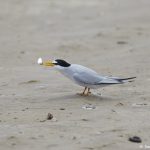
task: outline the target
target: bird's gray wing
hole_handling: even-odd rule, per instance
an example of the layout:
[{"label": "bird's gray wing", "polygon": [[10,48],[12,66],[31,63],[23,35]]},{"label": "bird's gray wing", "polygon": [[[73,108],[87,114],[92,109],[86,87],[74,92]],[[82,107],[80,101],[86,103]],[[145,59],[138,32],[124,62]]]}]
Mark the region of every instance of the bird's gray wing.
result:
[{"label": "bird's gray wing", "polygon": [[104,77],[103,80],[98,84],[119,84],[123,83],[122,80],[121,80],[114,78]]},{"label": "bird's gray wing", "polygon": [[75,73],[73,77],[75,80],[76,81],[81,83],[94,85],[107,84],[118,84],[123,83],[123,82],[115,78],[110,78],[105,76],[101,76],[97,74],[86,72],[82,72],[84,73]]},{"label": "bird's gray wing", "polygon": [[97,74],[89,72],[84,72],[80,73],[75,73],[73,76],[74,80],[81,83],[95,85],[99,83],[103,80],[103,77],[102,77]]}]

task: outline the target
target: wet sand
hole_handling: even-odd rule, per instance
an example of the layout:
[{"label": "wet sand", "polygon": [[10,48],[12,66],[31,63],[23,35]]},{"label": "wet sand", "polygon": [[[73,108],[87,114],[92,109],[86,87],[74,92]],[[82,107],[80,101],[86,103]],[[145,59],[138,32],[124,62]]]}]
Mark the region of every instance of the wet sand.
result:
[{"label": "wet sand", "polygon": [[[140,146],[150,145],[150,123],[149,119],[150,113],[150,35],[150,0],[134,0],[107,0],[103,1],[97,0],[88,1],[78,0],[50,0],[32,0],[28,1],[10,0],[0,1],[0,68],[0,149],[5,150],[15,149],[16,150],[80,150],[114,150],[119,149],[126,150],[130,149],[135,150],[140,149]],[[62,58],[72,63],[81,64],[91,68],[103,75],[111,75],[123,77],[137,76],[137,79],[133,82],[122,85],[113,86],[97,90],[92,90],[92,95],[88,97],[82,97],[76,94],[84,89],[76,85],[64,77],[58,72],[52,69],[39,66],[36,62],[39,57],[46,59]],[[128,141],[128,138],[135,135],[141,137],[142,143],[139,144]],[[54,115],[52,120],[46,120],[48,112]],[[95,109],[87,110],[82,107],[88,105],[92,105]]]}]

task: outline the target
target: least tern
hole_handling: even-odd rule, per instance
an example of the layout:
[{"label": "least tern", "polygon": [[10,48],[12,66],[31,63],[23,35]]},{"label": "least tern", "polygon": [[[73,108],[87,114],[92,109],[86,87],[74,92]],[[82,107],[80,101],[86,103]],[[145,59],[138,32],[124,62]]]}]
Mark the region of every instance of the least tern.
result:
[{"label": "least tern", "polygon": [[43,63],[42,58],[39,58],[38,60],[38,64],[46,66],[53,67],[65,76],[70,79],[77,84],[84,87],[84,89],[82,93],[79,94],[86,96],[90,94],[90,89],[96,89],[107,86],[112,85],[118,84],[122,84],[132,80],[133,79],[137,77],[121,78],[117,77],[103,76],[98,74],[98,73],[91,69],[83,66],[81,65],[75,64],[71,64],[66,61],[61,59],[57,59],[53,61],[49,60],[44,62]]}]

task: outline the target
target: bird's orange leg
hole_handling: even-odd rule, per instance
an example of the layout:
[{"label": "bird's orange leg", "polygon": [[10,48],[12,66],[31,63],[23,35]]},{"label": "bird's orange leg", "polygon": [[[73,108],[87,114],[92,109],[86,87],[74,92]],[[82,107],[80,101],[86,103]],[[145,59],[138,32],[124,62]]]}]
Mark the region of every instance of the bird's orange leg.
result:
[{"label": "bird's orange leg", "polygon": [[87,87],[85,87],[84,91],[81,93],[76,93],[82,96],[83,96],[87,95],[85,93],[87,89]]},{"label": "bird's orange leg", "polygon": [[91,94],[90,89],[89,87],[87,93],[83,94],[86,96],[89,96]]},{"label": "bird's orange leg", "polygon": [[90,88],[88,88],[88,94],[91,94]]}]

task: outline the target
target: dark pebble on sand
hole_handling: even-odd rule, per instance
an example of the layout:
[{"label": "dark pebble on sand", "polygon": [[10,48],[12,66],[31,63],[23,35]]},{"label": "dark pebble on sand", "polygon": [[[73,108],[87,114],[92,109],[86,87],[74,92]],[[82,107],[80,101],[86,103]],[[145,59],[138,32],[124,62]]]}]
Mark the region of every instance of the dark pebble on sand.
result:
[{"label": "dark pebble on sand", "polygon": [[125,41],[118,41],[117,44],[121,44],[119,45],[123,44],[127,44],[127,42]]},{"label": "dark pebble on sand", "polygon": [[65,108],[60,108],[60,110],[65,110]]},{"label": "dark pebble on sand", "polygon": [[47,120],[49,120],[53,119],[53,115],[50,113],[48,113],[47,118]]},{"label": "dark pebble on sand", "polygon": [[132,136],[134,137],[130,137],[129,140],[129,141],[133,142],[140,143],[142,142],[141,138],[137,136]]},{"label": "dark pebble on sand", "polygon": [[83,121],[88,121],[88,119],[80,119]]}]

